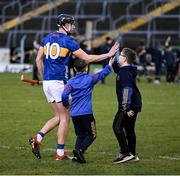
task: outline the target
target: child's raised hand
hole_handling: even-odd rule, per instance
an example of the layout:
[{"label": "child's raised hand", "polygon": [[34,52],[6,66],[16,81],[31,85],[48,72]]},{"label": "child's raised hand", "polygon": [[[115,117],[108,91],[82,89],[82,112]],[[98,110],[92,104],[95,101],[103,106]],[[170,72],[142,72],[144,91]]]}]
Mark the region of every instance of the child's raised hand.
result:
[{"label": "child's raised hand", "polygon": [[112,57],[111,57],[109,61],[109,66],[113,67],[112,66],[113,62],[114,64],[115,57],[116,56]]},{"label": "child's raised hand", "polygon": [[108,53],[109,57],[113,57],[119,49],[119,43],[116,42],[111,48],[109,52]]}]

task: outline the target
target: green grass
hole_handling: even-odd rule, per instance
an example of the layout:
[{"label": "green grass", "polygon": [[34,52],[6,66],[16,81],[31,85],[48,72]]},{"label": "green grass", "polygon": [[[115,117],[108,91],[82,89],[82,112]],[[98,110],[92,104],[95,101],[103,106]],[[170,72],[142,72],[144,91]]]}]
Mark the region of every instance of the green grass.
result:
[{"label": "green grass", "polygon": [[[142,93],[143,101],[143,111],[139,114],[136,125],[137,139],[137,152],[139,153],[140,161],[135,163],[129,163],[120,165],[112,164],[112,160],[115,158],[119,151],[117,142],[112,131],[112,122],[117,109],[117,104],[115,92],[115,75],[108,76],[106,85],[98,84],[95,88],[93,96],[93,105],[94,113],[97,123],[97,138],[85,155],[88,164],[80,165],[77,163],[73,163],[69,160],[61,161],[54,161],[56,142],[56,129],[47,135],[43,142],[42,154],[43,160],[38,160],[33,157],[28,144],[28,138],[37,133],[45,122],[53,115],[49,106],[46,102],[41,86],[32,86],[28,84],[20,82],[20,74],[15,74],[1,73],[0,76],[0,175],[16,174],[31,175],[40,174],[57,175],[74,174],[78,175],[83,174],[87,174],[91,175],[95,174],[124,175],[146,174],[151,175],[176,174],[180,174],[180,85],[163,83],[159,85],[155,85],[144,82],[139,83],[139,87]],[[68,140],[66,145],[66,149],[71,152],[73,148],[75,140],[74,130],[71,123],[69,131]],[[29,74],[27,76],[32,77]]]}]

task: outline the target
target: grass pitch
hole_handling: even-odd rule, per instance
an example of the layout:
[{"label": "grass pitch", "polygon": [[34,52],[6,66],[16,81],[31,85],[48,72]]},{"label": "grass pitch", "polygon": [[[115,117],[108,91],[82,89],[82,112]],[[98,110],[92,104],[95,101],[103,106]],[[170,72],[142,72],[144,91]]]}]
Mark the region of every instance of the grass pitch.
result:
[{"label": "grass pitch", "polygon": [[[155,85],[144,82],[139,82],[139,87],[141,91],[143,99],[143,111],[139,114],[136,125],[137,143],[137,151],[139,154],[140,161],[135,163],[119,164],[113,164],[112,160],[117,156],[119,151],[117,142],[113,133],[112,126],[113,119],[117,109],[117,104],[115,92],[115,75],[110,75],[107,80],[107,85],[98,84],[95,88],[93,96],[93,107],[97,125],[97,138],[85,155],[88,164],[81,165],[77,163],[73,163],[69,160],[59,161],[55,161],[54,157],[56,144],[56,128],[43,139],[43,147],[41,152],[43,159],[38,161],[32,154],[28,142],[30,136],[36,134],[48,119],[53,115],[50,108],[47,103],[42,90],[42,86],[34,86],[20,81],[20,74],[1,73],[0,76],[0,175],[16,174],[21,175],[33,175],[37,174],[42,175],[57,175],[74,174],[78,175],[83,174],[93,175],[97,174],[108,175],[131,175],[142,174],[147,175],[180,174],[180,85],[163,83],[159,85]],[[75,140],[74,130],[71,123],[66,148],[71,153]],[[32,77],[29,74],[27,76]]]}]

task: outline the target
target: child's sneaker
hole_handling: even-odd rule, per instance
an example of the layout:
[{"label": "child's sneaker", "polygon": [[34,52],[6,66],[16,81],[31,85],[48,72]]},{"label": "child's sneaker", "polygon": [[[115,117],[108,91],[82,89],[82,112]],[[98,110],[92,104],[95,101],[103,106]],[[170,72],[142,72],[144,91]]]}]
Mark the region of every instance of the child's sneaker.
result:
[{"label": "child's sneaker", "polygon": [[76,149],[74,150],[73,151],[74,156],[73,161],[75,161],[81,163],[86,163],[86,161],[83,155],[81,150]]},{"label": "child's sneaker", "polygon": [[112,162],[117,164],[126,162],[132,159],[133,159],[134,155],[130,154],[128,155],[125,154],[121,154]]},{"label": "child's sneaker", "polygon": [[32,153],[37,157],[35,158],[41,159],[40,150],[39,152],[41,144],[41,142],[40,144],[37,140],[37,136],[34,136],[29,139],[29,144],[31,145]]},{"label": "child's sneaker", "polygon": [[128,160],[133,162],[134,161],[139,161],[139,157],[136,155],[130,160]]},{"label": "child's sneaker", "polygon": [[68,158],[69,158],[69,156],[68,151],[67,153],[65,150],[64,155],[60,156],[61,155],[56,154],[55,159],[58,160],[62,160]]}]

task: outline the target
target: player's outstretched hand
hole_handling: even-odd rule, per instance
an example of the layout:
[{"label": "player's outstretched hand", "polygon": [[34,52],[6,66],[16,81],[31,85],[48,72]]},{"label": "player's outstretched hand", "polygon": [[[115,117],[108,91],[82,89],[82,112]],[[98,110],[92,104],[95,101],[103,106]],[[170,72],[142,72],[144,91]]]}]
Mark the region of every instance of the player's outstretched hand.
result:
[{"label": "player's outstretched hand", "polygon": [[108,51],[109,57],[113,57],[115,54],[119,49],[119,43],[116,42],[111,48],[109,52]]},{"label": "player's outstretched hand", "polygon": [[109,61],[109,66],[112,67],[113,62],[114,64],[115,57],[116,56],[112,57],[111,57]]}]

